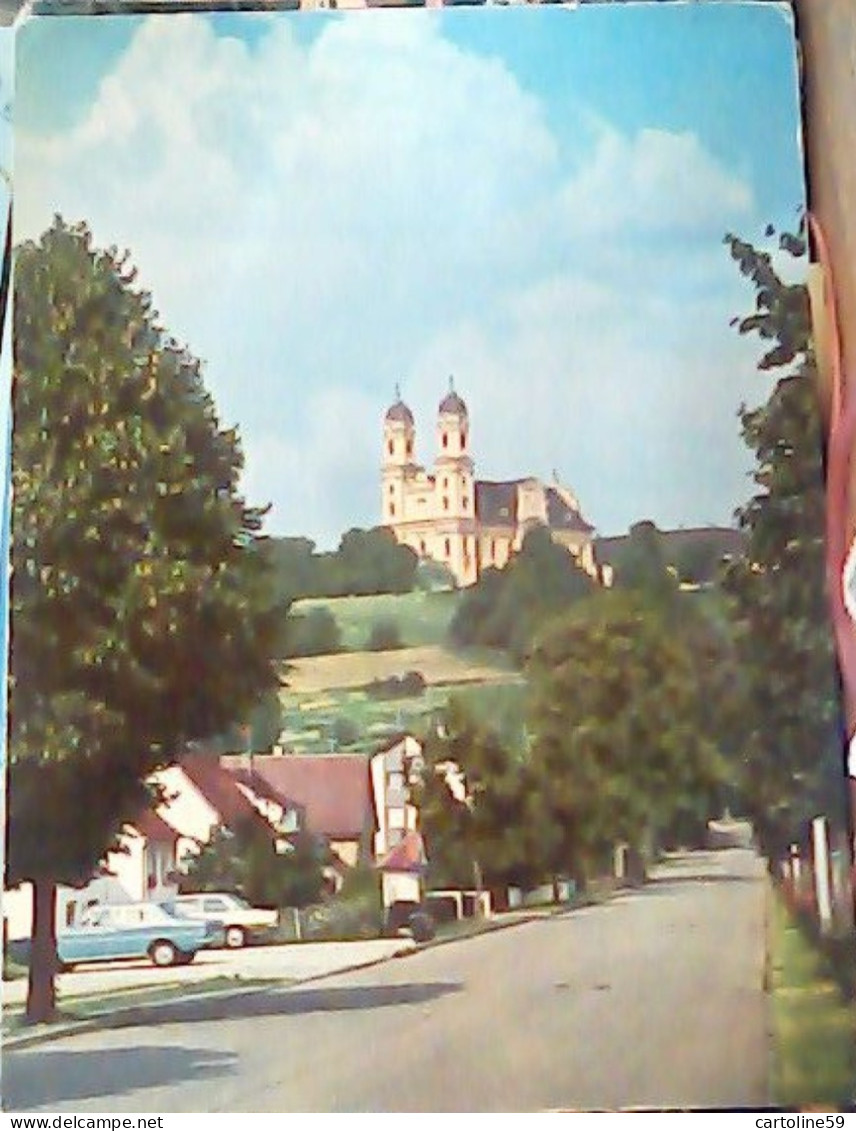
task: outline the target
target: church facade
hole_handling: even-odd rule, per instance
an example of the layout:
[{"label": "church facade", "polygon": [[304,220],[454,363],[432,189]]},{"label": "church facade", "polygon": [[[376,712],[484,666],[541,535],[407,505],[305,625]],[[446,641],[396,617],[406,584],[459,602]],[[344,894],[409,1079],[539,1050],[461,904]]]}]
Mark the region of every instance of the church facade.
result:
[{"label": "church facade", "polygon": [[439,405],[436,426],[436,456],[431,473],[415,461],[416,429],[412,412],[399,396],[386,413],[383,426],[382,491],[382,524],[392,529],[399,542],[412,548],[422,560],[431,560],[447,566],[459,587],[473,585],[486,568],[503,568],[520,547],[527,531],[538,525],[548,528],[555,543],[563,545],[589,575],[602,581],[594,553],[593,528],[582,516],[576,495],[556,480],[548,485],[533,476],[505,481],[476,480],[471,450],[470,425],[467,407],[450,382],[450,389]]}]

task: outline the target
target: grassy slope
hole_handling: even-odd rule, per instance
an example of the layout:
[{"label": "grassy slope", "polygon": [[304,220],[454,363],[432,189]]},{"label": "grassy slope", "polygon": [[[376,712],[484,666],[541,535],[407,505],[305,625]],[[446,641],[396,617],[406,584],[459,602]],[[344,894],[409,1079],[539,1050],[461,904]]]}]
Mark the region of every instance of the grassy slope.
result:
[{"label": "grassy slope", "polygon": [[[402,728],[422,734],[432,717],[446,705],[450,695],[460,695],[478,718],[508,730],[514,742],[520,738],[519,722],[524,688],[520,678],[502,654],[453,651],[443,646],[460,594],[452,592],[309,600],[298,603],[297,612],[319,605],[327,606],[340,624],[347,653],[294,661],[283,696],[286,744],[299,752],[321,752],[333,749],[332,732],[337,719],[347,718],[357,725],[361,737],[344,749],[363,752],[373,750],[384,737]],[[374,700],[361,689],[374,679],[402,675],[411,670],[421,671],[429,685],[424,695],[407,699]],[[372,653],[363,651],[373,623],[382,617],[396,620],[405,648],[396,651]]]},{"label": "grassy slope", "polygon": [[327,607],[336,619],[342,631],[344,648],[358,652],[366,647],[373,624],[381,618],[395,620],[398,624],[403,644],[410,647],[441,644],[445,639],[447,630],[460,598],[460,593],[451,591],[431,593],[418,591],[407,594],[303,600],[295,604],[294,611],[300,613],[318,606]]},{"label": "grassy slope", "polygon": [[811,1106],[841,1108],[850,1103],[856,1090],[856,1007],[844,1001],[838,988],[824,967],[824,961],[791,917],[780,900],[776,898],[773,910],[771,947],[772,1001],[774,1040],[773,1102],[787,1109],[805,1109]]}]

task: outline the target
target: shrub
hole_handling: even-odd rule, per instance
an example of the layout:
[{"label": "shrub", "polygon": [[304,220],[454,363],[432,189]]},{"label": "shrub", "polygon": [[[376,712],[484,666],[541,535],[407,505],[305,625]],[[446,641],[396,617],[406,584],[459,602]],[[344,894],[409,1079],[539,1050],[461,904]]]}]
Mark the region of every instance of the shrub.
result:
[{"label": "shrub", "polygon": [[402,648],[402,640],[398,622],[391,618],[380,618],[372,624],[367,645],[369,651],[387,651]]},{"label": "shrub", "polygon": [[286,645],[287,656],[292,658],[324,655],[339,652],[342,648],[341,630],[334,616],[326,606],[316,606],[304,614],[293,614],[287,622]]}]

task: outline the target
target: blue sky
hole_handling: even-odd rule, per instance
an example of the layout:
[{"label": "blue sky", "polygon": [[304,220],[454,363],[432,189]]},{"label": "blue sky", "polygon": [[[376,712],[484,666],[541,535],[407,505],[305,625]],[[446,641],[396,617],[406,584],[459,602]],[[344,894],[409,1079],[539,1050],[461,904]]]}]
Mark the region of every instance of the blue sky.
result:
[{"label": "blue sky", "polygon": [[99,242],[129,247],[166,325],[206,362],[207,379],[226,423],[239,425],[247,455],[245,489],[252,502],[272,502],[269,529],[332,543],[347,526],[378,522],[380,421],[397,382],[416,414],[421,457],[433,459],[434,414],[451,372],[470,407],[477,474],[488,479],[560,472],[600,532],[612,533],[645,516],[666,525],[724,522],[751,492],[750,459],[739,438],[737,409],[764,398],[770,385],[755,372],[758,347],[736,336],[728,321],[753,301],[721,242],[726,229],[757,239],[767,223],[792,224],[804,202],[791,22],[776,4],[712,4],[370,11],[362,13],[33,19],[21,33],[16,115],[17,236],[36,237],[56,211],[90,223]]}]

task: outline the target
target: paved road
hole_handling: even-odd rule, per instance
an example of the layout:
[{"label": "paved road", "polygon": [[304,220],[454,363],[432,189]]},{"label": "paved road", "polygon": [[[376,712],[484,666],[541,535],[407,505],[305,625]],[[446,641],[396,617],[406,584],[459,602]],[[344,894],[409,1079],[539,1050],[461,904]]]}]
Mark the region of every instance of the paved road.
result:
[{"label": "paved road", "polygon": [[763,988],[765,893],[762,865],[746,850],[732,850],[677,858],[644,890],[624,894],[604,905],[413,953],[371,969],[336,975],[310,986],[245,993],[219,1001],[158,1007],[149,1025],[101,1031],[5,1055],[2,1069],[7,1110],[178,1112],[238,1111],[517,1111],[572,1108],[764,1105],[767,1101],[767,1005]]},{"label": "paved road", "polygon": [[[194,984],[218,978],[268,979],[297,980],[331,973],[346,967],[381,959],[413,946],[412,940],[402,938],[341,942],[306,943],[199,952],[191,965],[174,968],[157,968],[147,961],[124,963],[102,963],[82,966],[72,972],[57,977],[58,998],[60,1002],[83,997],[130,989]],[[3,1006],[20,1008],[26,1000],[27,979],[2,984]]]}]

